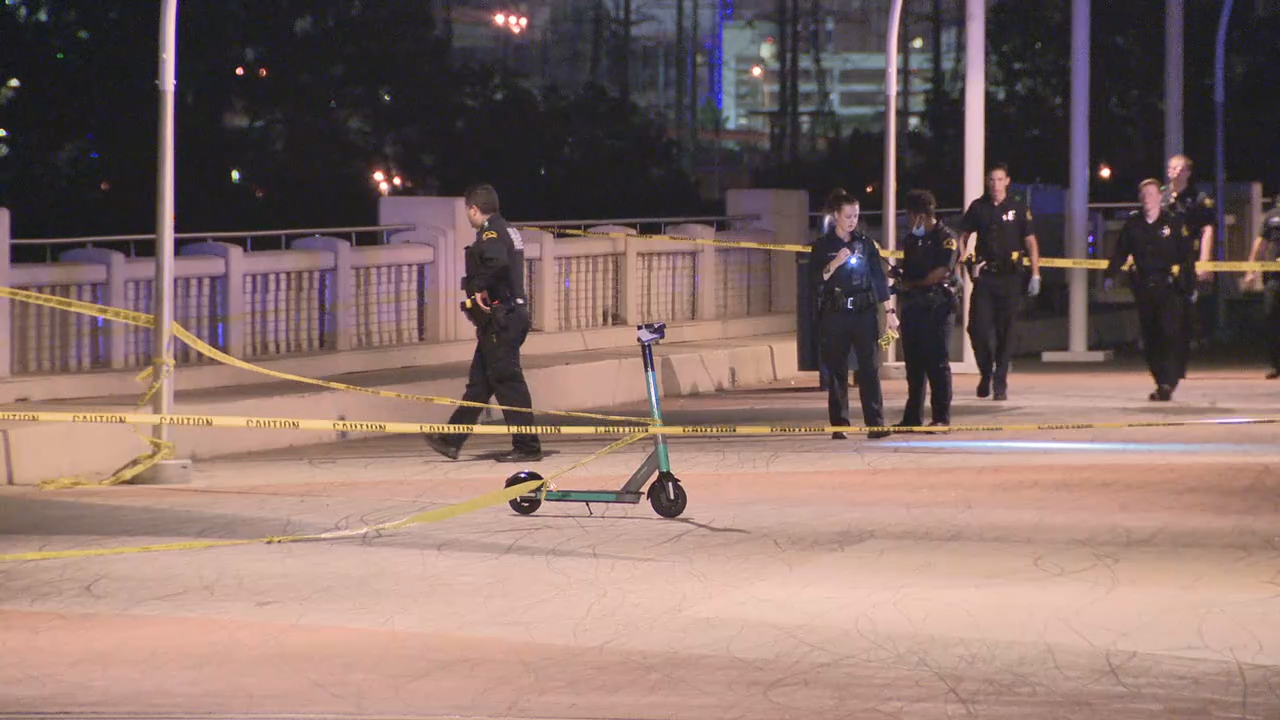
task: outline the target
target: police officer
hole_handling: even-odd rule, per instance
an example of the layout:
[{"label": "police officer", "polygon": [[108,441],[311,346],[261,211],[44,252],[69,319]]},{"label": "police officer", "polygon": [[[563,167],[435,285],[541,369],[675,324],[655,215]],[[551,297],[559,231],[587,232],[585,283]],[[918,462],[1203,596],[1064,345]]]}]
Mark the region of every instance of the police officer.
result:
[{"label": "police officer", "polygon": [[1038,244],[1033,231],[1031,211],[1023,202],[1008,195],[1010,178],[1006,164],[995,164],[987,173],[987,194],[971,203],[961,221],[962,242],[973,283],[968,329],[980,374],[977,396],[985,399],[994,388],[994,400],[1007,401],[1007,378],[1013,350],[1013,333],[1022,287],[1022,258],[1029,255],[1031,275],[1026,294],[1033,297],[1039,294],[1041,285]]},{"label": "police officer", "polygon": [[[834,216],[833,226],[811,246],[809,264],[811,286],[819,300],[820,356],[830,375],[828,390],[829,421],[832,426],[849,426],[848,357],[852,346],[859,368],[858,386],[864,422],[867,427],[884,428],[882,395],[878,372],[877,353],[880,336],[878,306],[885,304],[889,329],[896,329],[898,324],[893,309],[887,307],[890,297],[887,277],[878,247],[871,239],[855,230],[860,209],[860,202],[840,189],[829,196],[826,210]],[[888,437],[888,429],[868,431],[868,439]],[[833,439],[846,439],[845,432],[833,432]]]},{"label": "police officer", "polygon": [[931,389],[931,426],[949,425],[952,388],[949,354],[949,340],[957,296],[952,285],[958,255],[956,234],[935,219],[936,201],[932,193],[916,189],[906,196],[905,207],[911,230],[903,245],[904,260],[890,273],[896,276],[896,285],[901,311],[901,333],[908,384],[908,398],[900,427],[919,426],[922,422],[926,377]]},{"label": "police officer", "polygon": [[[1168,184],[1160,188],[1162,207],[1185,226],[1193,242],[1193,251],[1199,262],[1207,262],[1213,258],[1214,232],[1216,218],[1213,200],[1203,192],[1197,193],[1190,189],[1190,180],[1193,164],[1186,155],[1178,154],[1171,157],[1167,164]],[[1196,275],[1198,283],[1186,284],[1187,289],[1180,298],[1184,312],[1182,342],[1179,351],[1179,378],[1184,378],[1189,360],[1191,344],[1196,335],[1198,325],[1202,331],[1207,322],[1197,322],[1195,300],[1200,289],[1206,289],[1213,273],[1199,270]]]},{"label": "police officer", "polygon": [[[532,326],[523,285],[524,253],[522,238],[499,214],[499,198],[491,185],[476,185],[466,191],[464,201],[469,222],[476,231],[476,243],[466,248],[466,275],[462,285],[468,299],[463,303],[464,310],[477,329],[477,342],[463,401],[482,405],[495,395],[498,403],[509,408],[531,408],[531,397],[520,364],[520,349]],[[532,434],[517,434],[512,437],[513,451],[496,458],[504,462],[524,462],[542,460],[540,438]],[[456,459],[467,435],[429,435],[425,438],[430,447],[450,459]],[[475,425],[482,411],[479,405],[458,405],[449,420],[450,424]],[[503,414],[508,425],[533,425],[533,411],[504,409]]]},{"label": "police officer", "polygon": [[[1265,378],[1270,379],[1280,378],[1280,272],[1268,271],[1263,274],[1264,288],[1264,307],[1268,337],[1269,357],[1271,369]],[[1249,261],[1280,261],[1280,195],[1276,195],[1274,208],[1264,217],[1261,232],[1252,245]],[[1257,278],[1257,271],[1251,271],[1244,276],[1244,284],[1250,284]]]},{"label": "police officer", "polygon": [[1145,359],[1158,388],[1148,396],[1153,401],[1169,401],[1180,380],[1180,355],[1185,316],[1181,296],[1195,283],[1194,266],[1196,256],[1192,238],[1180,218],[1162,207],[1160,185],[1156,179],[1147,179],[1139,185],[1140,210],[1133,211],[1123,225],[1113,254],[1107,269],[1105,283],[1108,291],[1128,259],[1133,258],[1130,281],[1138,309]]}]

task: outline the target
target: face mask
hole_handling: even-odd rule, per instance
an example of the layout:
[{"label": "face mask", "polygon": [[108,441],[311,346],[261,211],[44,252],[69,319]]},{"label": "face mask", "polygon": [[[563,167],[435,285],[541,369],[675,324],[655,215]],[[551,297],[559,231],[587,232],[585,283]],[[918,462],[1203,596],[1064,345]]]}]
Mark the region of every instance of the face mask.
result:
[{"label": "face mask", "polygon": [[923,222],[913,227],[911,231],[912,235],[919,237],[923,237],[926,231]]}]

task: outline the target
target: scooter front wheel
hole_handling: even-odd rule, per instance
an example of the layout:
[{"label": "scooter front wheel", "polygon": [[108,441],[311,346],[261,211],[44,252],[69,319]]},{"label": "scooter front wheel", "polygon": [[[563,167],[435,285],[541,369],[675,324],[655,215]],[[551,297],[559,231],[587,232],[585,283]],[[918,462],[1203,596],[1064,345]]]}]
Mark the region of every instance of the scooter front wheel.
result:
[{"label": "scooter front wheel", "polygon": [[[654,511],[662,517],[670,519],[680,516],[686,508],[688,499],[686,491],[676,477],[672,476],[665,479],[661,477],[650,485],[648,492],[648,498]],[[670,494],[667,492],[670,487]]]}]

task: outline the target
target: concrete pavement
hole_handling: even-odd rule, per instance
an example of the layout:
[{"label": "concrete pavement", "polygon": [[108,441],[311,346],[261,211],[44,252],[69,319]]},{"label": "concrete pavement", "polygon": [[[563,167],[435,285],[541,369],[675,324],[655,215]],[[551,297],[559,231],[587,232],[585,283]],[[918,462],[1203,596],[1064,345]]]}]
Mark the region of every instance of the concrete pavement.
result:
[{"label": "concrete pavement", "polygon": [[[0,565],[0,707],[12,712],[400,717],[601,718],[1280,718],[1280,425],[1190,427],[893,437],[883,440],[777,437],[672,439],[672,461],[691,498],[684,517],[665,521],[641,506],[550,504],[526,518],[503,506],[364,539]],[[453,463],[426,452],[417,438],[387,437],[199,462],[192,486],[0,491],[0,553],[321,531],[388,520],[494,490],[516,469],[485,460],[505,439],[481,436]],[[1172,404],[1149,403],[1147,378],[1137,371],[1083,373],[1029,366],[1016,369],[1008,404],[975,399],[967,377],[958,382],[955,422],[1041,422],[1280,415],[1280,386],[1253,370],[1211,369],[1195,372]],[[666,400],[668,423],[823,421],[825,399],[807,379],[766,388]],[[639,443],[564,477],[560,487],[618,487],[647,450]],[[544,474],[598,450],[608,438],[548,437]],[[888,383],[889,421],[900,413],[901,383]]]}]

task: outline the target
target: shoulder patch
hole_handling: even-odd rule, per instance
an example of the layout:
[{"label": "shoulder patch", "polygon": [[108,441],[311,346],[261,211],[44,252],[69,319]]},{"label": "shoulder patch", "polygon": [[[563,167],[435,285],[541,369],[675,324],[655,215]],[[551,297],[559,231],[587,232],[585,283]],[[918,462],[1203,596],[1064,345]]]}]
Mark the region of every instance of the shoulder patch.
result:
[{"label": "shoulder patch", "polygon": [[944,249],[949,250],[957,250],[957,243],[954,237],[947,236],[944,240],[942,245]]},{"label": "shoulder patch", "polygon": [[1205,196],[1203,200],[1203,203],[1206,208],[1210,208],[1214,207],[1214,201],[1212,198]]},{"label": "shoulder patch", "polygon": [[496,239],[498,236],[495,231],[490,230],[486,231],[482,234],[482,239]]},{"label": "shoulder patch", "polygon": [[524,248],[522,237],[518,230],[513,227],[508,228],[508,232],[516,250],[523,250]]}]

